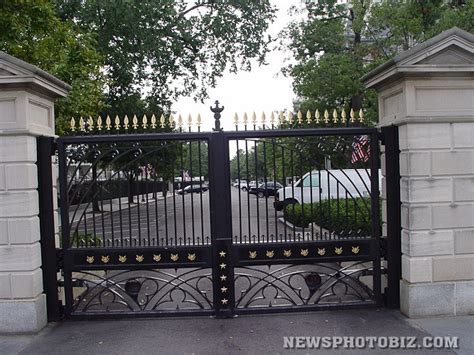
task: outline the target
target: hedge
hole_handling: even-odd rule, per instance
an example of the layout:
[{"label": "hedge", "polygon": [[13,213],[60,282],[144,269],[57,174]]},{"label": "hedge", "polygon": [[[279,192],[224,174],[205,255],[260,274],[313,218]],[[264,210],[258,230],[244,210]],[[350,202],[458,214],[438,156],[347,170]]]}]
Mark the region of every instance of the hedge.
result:
[{"label": "hedge", "polygon": [[324,200],[320,202],[311,204],[294,204],[286,206],[284,213],[285,219],[297,227],[302,227],[307,228],[310,223],[314,223],[323,228],[335,233],[337,236],[350,236],[356,234],[360,236],[365,235],[371,235],[371,202],[370,198],[353,198],[349,199],[338,199]]}]

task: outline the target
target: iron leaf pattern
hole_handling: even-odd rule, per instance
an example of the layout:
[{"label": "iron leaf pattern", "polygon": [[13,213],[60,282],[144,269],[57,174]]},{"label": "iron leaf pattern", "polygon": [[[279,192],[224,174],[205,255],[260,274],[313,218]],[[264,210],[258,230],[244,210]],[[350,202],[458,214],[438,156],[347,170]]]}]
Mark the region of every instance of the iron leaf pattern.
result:
[{"label": "iron leaf pattern", "polygon": [[164,270],[116,271],[84,271],[75,273],[75,278],[81,285],[82,292],[74,301],[72,310],[73,314],[88,313],[105,313],[142,312],[192,310],[207,310],[212,309],[212,281],[210,269],[194,268],[192,269]]},{"label": "iron leaf pattern", "polygon": [[373,290],[367,285],[371,284],[363,279],[370,276],[371,263],[359,262],[348,263],[344,267],[336,263],[325,263],[315,264],[259,266],[239,267],[235,269],[235,286],[236,308],[281,307],[301,306],[308,305],[347,304],[372,300],[374,296]]}]

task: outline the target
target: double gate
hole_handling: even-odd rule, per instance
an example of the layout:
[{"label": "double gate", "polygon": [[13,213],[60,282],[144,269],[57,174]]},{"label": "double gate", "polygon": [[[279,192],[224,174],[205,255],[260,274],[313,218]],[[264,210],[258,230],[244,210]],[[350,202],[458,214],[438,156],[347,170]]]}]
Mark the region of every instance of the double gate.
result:
[{"label": "double gate", "polygon": [[[272,126],[258,129],[224,132],[219,126],[220,110],[216,110],[216,126],[213,132],[183,132],[128,134],[75,135],[58,138],[55,145],[58,158],[61,229],[60,249],[56,250],[62,277],[60,281],[62,292],[58,297],[55,269],[44,264],[50,319],[58,318],[57,304],[63,302],[66,317],[187,315],[202,314],[229,317],[244,313],[311,310],[352,307],[381,306],[384,299],[393,305],[397,304],[399,271],[399,247],[397,243],[397,200],[388,204],[392,240],[381,235],[380,180],[380,133],[377,129],[360,127],[276,129]],[[51,231],[48,207],[52,203],[43,194],[43,229]],[[386,150],[389,171],[398,158],[396,146]],[[43,241],[43,258],[52,259],[51,241]],[[42,149],[43,171],[47,170],[51,152]],[[385,131],[385,136],[393,138],[396,130]],[[398,183],[396,175],[388,178],[392,185]],[[40,147],[45,145],[45,140],[39,137]],[[47,180],[40,189],[47,190]]]}]

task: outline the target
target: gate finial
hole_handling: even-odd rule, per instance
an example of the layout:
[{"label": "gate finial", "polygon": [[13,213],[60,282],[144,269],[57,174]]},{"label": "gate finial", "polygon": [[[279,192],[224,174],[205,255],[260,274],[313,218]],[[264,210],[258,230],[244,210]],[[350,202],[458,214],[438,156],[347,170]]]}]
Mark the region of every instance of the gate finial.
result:
[{"label": "gate finial", "polygon": [[220,107],[219,106],[219,102],[217,99],[215,102],[215,107],[212,107],[211,105],[210,109],[214,114],[215,122],[215,126],[213,129],[213,131],[220,131],[224,130],[220,127],[220,121],[221,115],[220,113],[224,110],[224,106]]}]

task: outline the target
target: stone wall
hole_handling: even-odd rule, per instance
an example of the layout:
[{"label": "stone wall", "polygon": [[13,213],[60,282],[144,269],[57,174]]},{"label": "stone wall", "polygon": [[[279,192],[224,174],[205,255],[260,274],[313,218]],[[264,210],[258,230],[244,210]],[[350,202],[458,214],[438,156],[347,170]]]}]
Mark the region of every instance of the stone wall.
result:
[{"label": "stone wall", "polygon": [[35,67],[10,56],[0,51],[0,267],[0,333],[35,332],[46,325],[46,298],[43,292],[42,263],[41,256],[39,210],[36,136],[41,135],[54,136],[54,99],[66,94],[68,86]]},{"label": "stone wall", "polygon": [[[400,154],[402,215],[402,275],[404,284],[402,298],[408,297],[404,304],[406,313],[415,315],[468,314],[474,313],[474,205],[474,122],[455,122],[451,123],[417,123],[400,126]],[[416,292],[407,291],[411,284],[428,283],[423,287],[418,287]],[[425,306],[416,310],[405,304],[423,302]]]},{"label": "stone wall", "polygon": [[396,57],[364,77],[367,86],[377,89],[379,101],[380,126],[397,125],[399,129],[401,192],[401,226],[402,258],[401,311],[411,317],[468,314],[474,314],[474,57],[474,36],[458,29],[452,29]]}]

